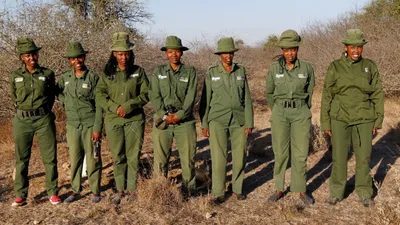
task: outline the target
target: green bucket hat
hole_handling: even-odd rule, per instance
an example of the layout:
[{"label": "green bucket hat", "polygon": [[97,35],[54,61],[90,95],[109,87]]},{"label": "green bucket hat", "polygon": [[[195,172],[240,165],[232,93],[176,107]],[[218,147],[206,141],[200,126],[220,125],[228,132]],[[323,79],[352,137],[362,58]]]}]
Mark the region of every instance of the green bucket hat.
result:
[{"label": "green bucket hat", "polygon": [[347,45],[361,46],[365,45],[368,41],[364,38],[364,36],[363,32],[359,29],[350,29],[346,31],[346,34],[344,40],[340,41],[344,44]]},{"label": "green bucket hat", "polygon": [[227,37],[225,38],[221,38],[218,42],[217,46],[217,50],[213,53],[216,54],[229,53],[238,51],[239,49],[235,47],[234,41],[232,37]]},{"label": "green bucket hat", "polygon": [[31,38],[21,37],[22,38],[18,38],[16,45],[16,49],[18,54],[26,54],[39,51],[41,48],[42,47],[37,47],[33,40]]},{"label": "green bucket hat", "polygon": [[182,51],[186,51],[190,49],[182,45],[181,39],[176,36],[167,36],[166,39],[165,46],[160,49],[162,51],[166,51],[168,49],[180,49]]},{"label": "green bucket hat", "polygon": [[111,51],[129,51],[133,49],[134,45],[134,43],[130,42],[128,33],[124,32],[118,32],[113,34],[112,41]]},{"label": "green bucket hat", "polygon": [[90,52],[84,50],[81,43],[76,41],[71,41],[73,42],[69,42],[67,45],[65,58],[74,58],[83,55],[85,55]]},{"label": "green bucket hat", "polygon": [[289,30],[284,31],[281,35],[276,45],[277,46],[284,49],[297,47],[301,45],[303,40],[302,39],[295,30],[293,30],[289,29]]}]

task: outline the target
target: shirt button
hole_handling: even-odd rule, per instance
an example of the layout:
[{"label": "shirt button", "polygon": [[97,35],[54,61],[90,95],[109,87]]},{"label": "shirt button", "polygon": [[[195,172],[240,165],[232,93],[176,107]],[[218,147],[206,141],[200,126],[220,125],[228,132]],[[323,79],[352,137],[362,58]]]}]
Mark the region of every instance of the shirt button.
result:
[{"label": "shirt button", "polygon": [[123,95],[123,93],[120,94]]}]

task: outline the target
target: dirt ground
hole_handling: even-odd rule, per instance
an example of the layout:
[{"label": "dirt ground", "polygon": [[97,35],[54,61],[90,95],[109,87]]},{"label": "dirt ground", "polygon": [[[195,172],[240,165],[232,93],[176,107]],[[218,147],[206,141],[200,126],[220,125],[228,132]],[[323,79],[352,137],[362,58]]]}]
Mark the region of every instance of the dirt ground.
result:
[{"label": "dirt ground", "polygon": [[[275,203],[266,202],[267,197],[273,190],[273,153],[271,147],[271,132],[268,120],[270,113],[264,106],[258,106],[255,114],[256,128],[250,138],[244,186],[244,190],[248,197],[244,202],[231,198],[218,207],[209,204],[210,194],[209,164],[210,156],[208,142],[201,135],[198,123],[198,153],[196,157],[197,172],[200,196],[183,202],[179,189],[180,172],[178,156],[176,150],[171,158],[171,169],[168,180],[163,178],[147,178],[152,152],[150,127],[146,127],[146,138],[143,149],[142,177],[139,184],[137,201],[131,203],[124,200],[118,207],[109,202],[113,195],[114,189],[112,158],[105,139],[103,146],[102,202],[95,204],[91,204],[86,180],[84,179],[82,198],[72,204],[61,204],[54,206],[49,204],[44,185],[44,171],[37,145],[33,148],[29,173],[30,181],[28,204],[24,207],[12,208],[11,204],[14,198],[12,174],[15,162],[10,124],[1,127],[0,156],[0,224],[400,224],[400,160],[400,148],[395,142],[400,140],[400,132],[391,128],[399,121],[400,105],[398,101],[392,101],[387,103],[384,127],[375,138],[371,163],[371,174],[374,179],[375,197],[373,206],[367,209],[361,205],[354,190],[354,182],[355,158],[350,154],[348,165],[348,183],[344,200],[333,207],[325,203],[329,195],[329,180],[332,163],[331,152],[325,148],[315,149],[310,153],[307,163],[307,188],[317,202],[312,206],[304,206],[295,194],[288,192],[283,199]],[[70,194],[68,153],[66,143],[59,143],[58,147],[60,196],[63,200]],[[313,124],[318,124],[319,116],[317,108],[313,113]],[[288,188],[290,179],[290,167],[286,174],[286,183]],[[228,164],[228,182],[230,178],[230,164]]]}]

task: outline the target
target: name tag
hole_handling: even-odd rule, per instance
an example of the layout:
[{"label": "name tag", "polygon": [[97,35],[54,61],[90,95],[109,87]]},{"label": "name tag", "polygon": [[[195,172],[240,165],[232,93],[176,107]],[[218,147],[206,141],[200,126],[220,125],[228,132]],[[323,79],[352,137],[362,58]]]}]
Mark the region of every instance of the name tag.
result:
[{"label": "name tag", "polygon": [[221,79],[220,77],[212,77],[212,81],[217,81]]},{"label": "name tag", "polygon": [[185,82],[188,83],[188,78],[180,77],[179,81]]},{"label": "name tag", "polygon": [[365,72],[368,73],[369,72],[369,68],[365,68]]},{"label": "name tag", "polygon": [[82,88],[86,89],[90,88],[90,84],[83,83],[82,86]]},{"label": "name tag", "polygon": [[306,78],[307,78],[307,74],[298,74],[298,77],[303,79]]},{"label": "name tag", "polygon": [[244,80],[245,79],[244,76],[237,76],[237,80]]},{"label": "name tag", "polygon": [[280,78],[284,77],[284,74],[276,74],[276,78]]},{"label": "name tag", "polygon": [[46,80],[46,77],[42,76],[41,76],[37,79],[44,81]]},{"label": "name tag", "polygon": [[15,82],[21,82],[25,79],[22,77],[17,77],[19,78],[15,78]]},{"label": "name tag", "polygon": [[166,79],[167,78],[166,74],[165,76],[161,75],[158,75],[158,78],[161,79]]},{"label": "name tag", "polygon": [[69,81],[67,81],[66,80],[65,85],[68,85],[69,83]]},{"label": "name tag", "polygon": [[131,73],[130,78],[134,78],[139,76],[139,74],[132,74]]}]

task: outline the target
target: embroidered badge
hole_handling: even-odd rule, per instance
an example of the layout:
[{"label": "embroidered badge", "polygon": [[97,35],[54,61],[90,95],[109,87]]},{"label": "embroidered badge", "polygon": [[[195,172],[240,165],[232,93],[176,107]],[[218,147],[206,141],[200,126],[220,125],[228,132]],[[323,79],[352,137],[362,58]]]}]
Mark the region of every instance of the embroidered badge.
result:
[{"label": "embroidered badge", "polygon": [[306,78],[307,78],[307,74],[298,74],[298,77],[303,79]]},{"label": "embroidered badge", "polygon": [[188,78],[180,77],[179,81],[185,82],[188,83]]},{"label": "embroidered badge", "polygon": [[19,78],[15,78],[15,82],[21,82],[25,79],[22,77],[17,77]]},{"label": "embroidered badge", "polygon": [[221,79],[220,77],[212,77],[212,81],[217,81]]},{"label": "embroidered badge", "polygon": [[166,79],[168,77],[166,75],[164,76],[160,74],[159,76],[158,74],[158,78],[161,79]]},{"label": "embroidered badge", "polygon": [[69,81],[67,81],[66,80],[65,85],[68,85],[69,83]]},{"label": "embroidered badge", "polygon": [[86,89],[90,88],[90,84],[84,83],[82,84],[82,88]]},{"label": "embroidered badge", "polygon": [[369,68],[365,68],[365,72],[368,73],[369,72]]},{"label": "embroidered badge", "polygon": [[138,77],[140,75],[138,74],[132,74],[131,73],[130,78]]},{"label": "embroidered badge", "polygon": [[46,80],[46,77],[42,76],[41,76],[37,79],[44,81]]},{"label": "embroidered badge", "polygon": [[284,77],[284,74],[276,74],[276,78],[280,78]]},{"label": "embroidered badge", "polygon": [[239,80],[245,80],[245,77],[243,76],[237,76],[237,80],[241,81]]}]

